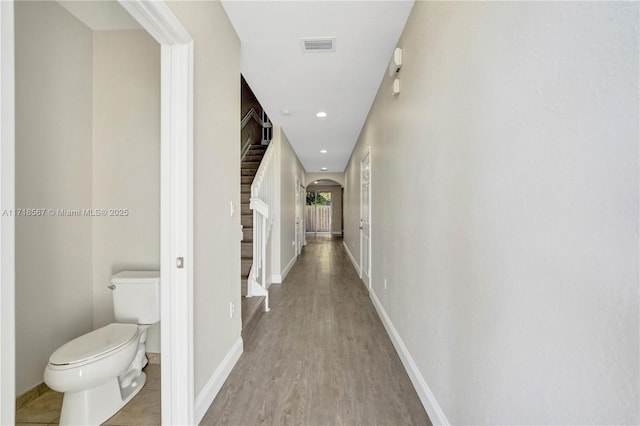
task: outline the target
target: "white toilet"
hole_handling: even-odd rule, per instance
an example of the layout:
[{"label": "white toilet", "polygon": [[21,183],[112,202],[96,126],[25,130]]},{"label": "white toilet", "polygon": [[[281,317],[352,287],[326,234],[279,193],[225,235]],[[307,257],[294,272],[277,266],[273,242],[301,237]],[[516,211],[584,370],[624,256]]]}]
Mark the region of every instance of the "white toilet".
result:
[{"label": "white toilet", "polygon": [[76,338],[60,347],[51,355],[44,373],[44,381],[51,389],[64,393],[62,408],[59,425],[100,425],[119,410],[142,389],[146,380],[146,376],[142,369],[148,362],[145,352],[145,345],[148,328],[160,320],[160,271],[123,271],[113,276],[109,287],[112,291],[115,317],[117,323],[113,323]]}]

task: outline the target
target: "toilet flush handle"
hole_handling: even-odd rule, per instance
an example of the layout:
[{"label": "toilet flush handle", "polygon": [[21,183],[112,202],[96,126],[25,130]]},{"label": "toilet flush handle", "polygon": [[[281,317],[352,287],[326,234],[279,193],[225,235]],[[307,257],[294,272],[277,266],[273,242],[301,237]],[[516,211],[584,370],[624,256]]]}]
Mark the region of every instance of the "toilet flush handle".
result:
[{"label": "toilet flush handle", "polygon": [[116,286],[112,284],[113,285],[106,286],[111,290],[115,290],[116,288]]}]

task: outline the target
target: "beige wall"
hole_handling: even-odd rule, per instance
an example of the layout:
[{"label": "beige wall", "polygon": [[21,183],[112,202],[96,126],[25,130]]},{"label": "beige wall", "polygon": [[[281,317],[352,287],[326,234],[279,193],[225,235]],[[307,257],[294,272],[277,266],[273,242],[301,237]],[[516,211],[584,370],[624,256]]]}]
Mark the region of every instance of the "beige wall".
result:
[{"label": "beige wall", "polygon": [[279,222],[280,244],[280,254],[279,271],[273,271],[273,275],[277,275],[280,279],[274,279],[274,282],[281,282],[288,272],[296,258],[295,247],[295,208],[296,178],[303,185],[305,185],[305,171],[294,151],[284,131],[281,131],[280,146],[280,207]]},{"label": "beige wall", "polygon": [[[240,42],[220,3],[216,1],[175,1],[168,4],[192,36],[195,43],[194,147],[195,175],[195,245],[194,274],[195,392],[197,396],[236,341],[240,338],[241,325],[240,314],[240,157]],[[237,313],[229,319],[229,302],[235,303]],[[236,213],[230,217],[230,202],[234,203]]]},{"label": "beige wall", "polygon": [[311,184],[307,186],[307,191],[322,191],[331,192],[332,201],[331,230],[333,234],[341,234],[342,232],[343,203],[342,198],[342,187],[339,185],[329,185]]},{"label": "beige wall", "polygon": [[402,93],[393,98],[388,77],[384,78],[346,172],[346,242],[358,259],[358,216],[359,162],[366,148],[372,146],[372,298],[378,298],[450,424],[638,424],[639,418],[638,175],[638,3],[566,3],[416,2],[399,44],[403,49],[404,65],[400,73]]},{"label": "beige wall", "polygon": [[[55,2],[15,2],[16,54],[16,207],[23,208],[83,209],[91,207],[92,105],[92,32]],[[91,262],[91,219],[87,217],[18,217],[16,223],[16,395],[20,394],[42,381],[44,369],[52,352],[62,344],[92,329],[93,323],[93,298]]]},{"label": "beige wall", "polygon": [[[129,215],[117,217],[96,217],[93,221],[93,261],[94,327],[100,327],[114,321],[111,291],[106,288],[112,275],[126,269],[144,269],[159,270],[160,242],[160,45],[143,30],[95,31],[93,38],[93,81],[94,89],[93,122],[93,208],[127,208]],[[147,352],[160,352],[159,324],[150,329]]]}]

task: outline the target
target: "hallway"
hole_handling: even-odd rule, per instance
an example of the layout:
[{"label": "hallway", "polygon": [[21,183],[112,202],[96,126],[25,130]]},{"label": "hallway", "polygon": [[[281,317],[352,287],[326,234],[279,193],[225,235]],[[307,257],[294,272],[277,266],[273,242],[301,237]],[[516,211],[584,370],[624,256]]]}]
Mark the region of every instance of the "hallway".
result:
[{"label": "hallway", "polygon": [[243,354],[202,420],[201,425],[252,425],[261,424],[284,425],[430,425],[429,420],[380,320],[343,247],[341,238],[321,236],[308,236],[308,244],[282,285],[270,286],[272,310],[263,316],[253,332],[245,340]]}]

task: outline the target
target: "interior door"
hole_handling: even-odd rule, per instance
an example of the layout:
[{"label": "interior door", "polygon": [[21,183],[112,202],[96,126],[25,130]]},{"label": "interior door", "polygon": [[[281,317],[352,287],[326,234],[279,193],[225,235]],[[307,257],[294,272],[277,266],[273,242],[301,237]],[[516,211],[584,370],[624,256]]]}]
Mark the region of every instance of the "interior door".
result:
[{"label": "interior door", "polygon": [[296,183],[295,206],[295,246],[296,256],[301,254],[302,247],[304,243],[304,217],[303,217],[305,197],[304,196],[306,193],[304,188],[298,180]]},{"label": "interior door", "polygon": [[360,231],[361,277],[366,287],[370,289],[370,260],[371,256],[370,251],[371,246],[370,235],[371,228],[370,219],[370,197],[371,193],[370,180],[371,169],[370,162],[370,154],[368,151],[361,163],[361,185],[360,198],[361,204]]},{"label": "interior door", "polygon": [[298,202],[299,209],[300,215],[299,231],[300,235],[300,247],[299,251],[301,254],[302,247],[306,245],[306,234],[305,230],[306,224],[305,216],[306,202],[306,188],[300,184],[300,190]]}]

